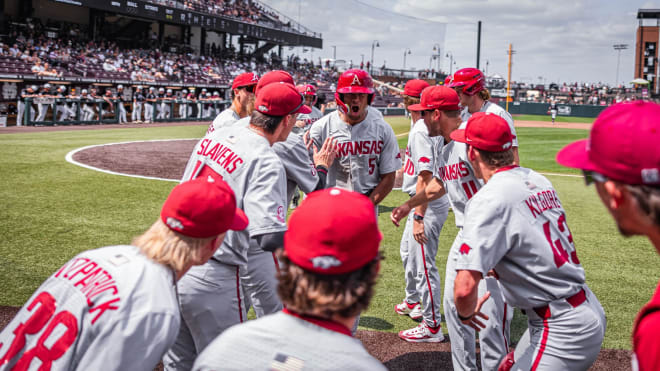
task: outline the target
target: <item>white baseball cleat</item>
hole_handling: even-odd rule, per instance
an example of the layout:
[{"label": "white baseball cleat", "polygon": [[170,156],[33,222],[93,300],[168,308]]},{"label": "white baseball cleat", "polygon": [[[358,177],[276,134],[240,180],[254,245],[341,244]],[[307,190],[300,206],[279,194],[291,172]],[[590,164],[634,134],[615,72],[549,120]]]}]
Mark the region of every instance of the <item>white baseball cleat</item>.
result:
[{"label": "white baseball cleat", "polygon": [[409,315],[412,319],[417,320],[421,319],[423,314],[420,303],[419,302],[415,303],[409,303],[404,300],[402,303],[396,305],[395,308],[396,313],[400,315]]},{"label": "white baseball cleat", "polygon": [[427,325],[426,322],[422,322],[421,324],[414,328],[408,330],[400,331],[399,333],[399,337],[404,340],[410,342],[433,342],[435,343],[444,341],[444,336],[442,332],[442,326],[437,326],[436,328],[432,328]]}]

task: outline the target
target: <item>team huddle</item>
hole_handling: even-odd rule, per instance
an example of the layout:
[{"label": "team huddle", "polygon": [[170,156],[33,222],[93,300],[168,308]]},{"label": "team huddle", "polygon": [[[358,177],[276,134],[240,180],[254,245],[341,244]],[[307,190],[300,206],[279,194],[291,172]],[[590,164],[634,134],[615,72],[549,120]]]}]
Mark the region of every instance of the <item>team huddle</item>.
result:
[{"label": "team huddle", "polygon": [[[315,86],[299,81],[297,86],[289,73],[277,70],[261,76],[248,72],[235,77],[231,87],[231,106],[218,114],[191,153],[181,181],[170,193],[156,222],[129,245],[105,247],[80,253],[46,280],[0,335],[0,370],[152,370],[161,360],[166,370],[270,369],[275,370],[385,369],[354,336],[362,313],[370,305],[380,268],[382,235],[377,224],[378,206],[392,190],[397,170],[403,173],[403,188],[411,198],[390,213],[396,226],[407,216],[400,247],[405,283],[404,301],[393,306],[396,313],[421,321],[418,326],[398,333],[403,342],[442,342],[448,333],[455,370],[477,370],[476,341],[478,336],[482,370],[586,370],[596,361],[607,328],[604,309],[587,285],[562,203],[550,180],[533,170],[521,167],[513,118],[490,98],[482,72],[469,67],[458,71],[443,85],[432,86],[421,80],[409,80],[404,89],[404,102],[412,120],[403,160],[392,128],[371,104],[376,90],[370,75],[363,70],[350,69],[340,75],[335,95],[337,110],[323,115],[315,106]],[[443,281],[436,265],[439,238],[451,207],[458,232],[450,249]],[[516,307],[528,317],[528,329],[512,351],[509,327]],[[307,195],[287,220],[287,209],[300,191]],[[593,171],[581,162],[570,162],[565,154],[560,163]],[[658,168],[654,177],[646,175],[642,183],[659,185]],[[657,107],[651,103],[644,115],[657,114]],[[257,320],[246,321],[249,308],[253,308]],[[599,185],[607,178],[590,173]],[[641,366],[647,361],[634,347]],[[441,325],[443,313],[447,328],[446,334]]]}]

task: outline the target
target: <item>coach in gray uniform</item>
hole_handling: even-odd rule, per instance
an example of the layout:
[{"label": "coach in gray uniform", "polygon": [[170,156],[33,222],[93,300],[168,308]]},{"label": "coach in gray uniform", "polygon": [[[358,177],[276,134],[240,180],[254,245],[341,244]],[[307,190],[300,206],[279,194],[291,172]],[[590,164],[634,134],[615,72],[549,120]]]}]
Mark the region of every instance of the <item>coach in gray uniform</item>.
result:
[{"label": "coach in gray uniform", "polygon": [[286,178],[283,165],[271,147],[276,142],[285,140],[295,124],[296,113],[309,111],[294,86],[286,84],[272,84],[264,88],[257,101],[257,107],[248,127],[234,127],[218,131],[200,141],[194,149],[183,176],[184,181],[210,173],[218,173],[236,193],[237,207],[245,211],[251,222],[244,232],[229,233],[210,262],[191,271],[189,277],[178,282],[179,300],[182,312],[182,324],[176,341],[164,358],[163,362],[166,370],[190,370],[196,357],[212,340],[229,327],[244,321],[246,315],[240,288],[240,272],[247,267],[247,253],[250,239],[255,239],[262,250],[271,252],[283,246],[283,236],[286,229]]},{"label": "coach in gray uniform", "polygon": [[[280,253],[282,268],[278,278],[278,292],[286,308],[282,311],[229,329],[205,348],[196,361],[193,369],[197,371],[227,370],[384,370],[384,366],[369,354],[359,340],[351,337],[351,330],[359,313],[367,308],[373,295],[379,269],[379,246],[382,236],[378,228],[373,204],[368,198],[357,193],[334,188],[312,193],[290,217],[290,228],[284,237],[284,251]],[[350,212],[346,213],[346,205],[350,205]]]}]

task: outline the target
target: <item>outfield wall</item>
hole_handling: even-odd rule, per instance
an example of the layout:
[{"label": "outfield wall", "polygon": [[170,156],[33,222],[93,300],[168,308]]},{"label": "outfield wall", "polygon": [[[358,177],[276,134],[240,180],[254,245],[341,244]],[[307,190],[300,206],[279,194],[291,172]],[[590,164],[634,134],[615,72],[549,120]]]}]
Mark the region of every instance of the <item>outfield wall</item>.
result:
[{"label": "outfield wall", "polygon": [[[584,105],[557,104],[559,116],[586,117],[590,117],[595,118],[608,106]],[[509,104],[509,114],[515,114],[542,115],[549,115],[549,103],[514,102]],[[502,101],[497,103],[504,108],[506,103]]]}]

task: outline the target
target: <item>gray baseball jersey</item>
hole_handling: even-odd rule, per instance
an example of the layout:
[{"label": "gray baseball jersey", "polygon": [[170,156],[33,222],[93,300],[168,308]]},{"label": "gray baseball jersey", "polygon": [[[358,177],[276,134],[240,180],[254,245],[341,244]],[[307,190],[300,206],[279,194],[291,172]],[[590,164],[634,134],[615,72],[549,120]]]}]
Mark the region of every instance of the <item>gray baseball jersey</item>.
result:
[{"label": "gray baseball jersey", "polygon": [[[505,119],[509,125],[511,132],[514,136],[513,143],[513,147],[518,147],[518,141],[516,135],[517,135],[515,130],[514,123],[512,116],[503,108],[497,104],[493,103],[487,100],[478,112],[487,112],[496,114]],[[461,121],[466,122],[472,115],[468,110],[466,106],[461,112]]]},{"label": "gray baseball jersey", "polygon": [[153,369],[165,352],[172,344],[179,328],[180,318],[176,295],[174,274],[169,268],[152,261],[140,253],[137,247],[124,245],[107,247],[83,252],[68,262],[42,284],[15,317],[0,334],[0,370],[27,370],[31,366],[51,370],[104,370]]},{"label": "gray baseball jersey", "polygon": [[193,371],[226,370],[385,370],[384,366],[368,353],[360,341],[350,336],[350,329],[338,323],[315,318],[296,316],[282,311],[274,314],[230,328],[208,346],[196,360]]},{"label": "gray baseball jersey", "polygon": [[[445,276],[444,299],[444,310],[448,331],[451,337],[452,361],[455,369],[476,369],[475,337],[475,331],[462,323],[459,319],[454,300],[454,283],[456,276],[456,266],[462,239],[462,229],[464,222],[464,214],[466,205],[482,186],[483,182],[477,178],[467,157],[466,144],[454,141],[444,144],[444,141],[438,141],[436,149],[437,170],[434,176],[442,181],[446,189],[459,232],[452,245],[447,260]],[[489,316],[493,320],[486,322],[487,326],[478,333],[480,344],[480,356],[483,369],[496,369],[500,360],[508,351],[510,323],[513,315],[512,308],[504,301],[499,284],[495,278],[487,277],[479,282],[479,293],[483,295],[487,291],[491,291],[491,298],[482,305],[482,312]],[[466,124],[464,121],[458,128],[465,128]]]},{"label": "gray baseball jersey", "polygon": [[330,169],[327,180],[327,187],[337,187],[365,194],[369,193],[379,184],[381,175],[394,172],[401,167],[401,157],[394,132],[390,125],[384,121],[382,114],[374,108],[368,106],[368,112],[366,118],[358,124],[350,125],[344,122],[337,111],[328,114],[314,123],[310,130],[310,137],[319,149],[327,137],[332,137],[338,140],[338,155]]},{"label": "gray baseball jersey", "polygon": [[213,257],[222,263],[243,266],[248,262],[246,256],[249,238],[262,234],[286,231],[286,178],[283,165],[265,138],[249,128],[237,126],[233,126],[221,131],[215,131],[200,141],[194,149],[184,172],[183,181],[191,179],[204,163],[222,176],[236,194],[237,207],[243,209],[250,221],[246,231],[228,231],[222,245]]},{"label": "gray baseball jersey", "polygon": [[488,271],[494,268],[498,275],[507,302],[521,309],[538,307],[558,299],[572,296],[584,286],[585,278],[584,270],[579,261],[567,223],[565,212],[555,190],[549,180],[530,169],[518,167],[500,169],[468,203],[465,218],[464,233],[457,268],[480,271],[485,276]]},{"label": "gray baseball jersey", "polygon": [[604,312],[601,305],[585,283],[585,273],[578,258],[562,204],[549,180],[530,169],[513,166],[499,170],[467,204],[463,241],[460,246],[456,269],[478,271],[485,275],[492,268],[497,274],[505,300],[514,306],[525,310],[528,317],[527,341],[521,340],[516,350],[514,369],[532,369],[545,370],[566,369],[587,370],[598,356],[604,335],[606,324]]},{"label": "gray baseball jersey", "polygon": [[213,121],[209,126],[206,133],[207,135],[221,128],[231,126],[241,118],[231,107],[229,107],[216,116],[216,117]]},{"label": "gray baseball jersey", "polygon": [[[463,226],[465,206],[470,198],[480,189],[483,184],[482,180],[477,178],[470,162],[467,157],[467,148],[466,144],[454,141],[444,144],[444,139],[436,144],[436,158],[438,159],[436,169],[434,176],[442,181],[447,191],[450,203],[455,216],[455,225],[460,228]],[[464,129],[467,122],[463,122],[458,129]]]},{"label": "gray baseball jersey", "polygon": [[304,121],[306,125],[302,128],[295,127],[293,131],[296,134],[301,135],[308,131],[313,123],[320,119],[323,115],[319,109],[314,106],[311,106],[312,112],[308,114],[298,114],[297,119],[299,121]]}]

